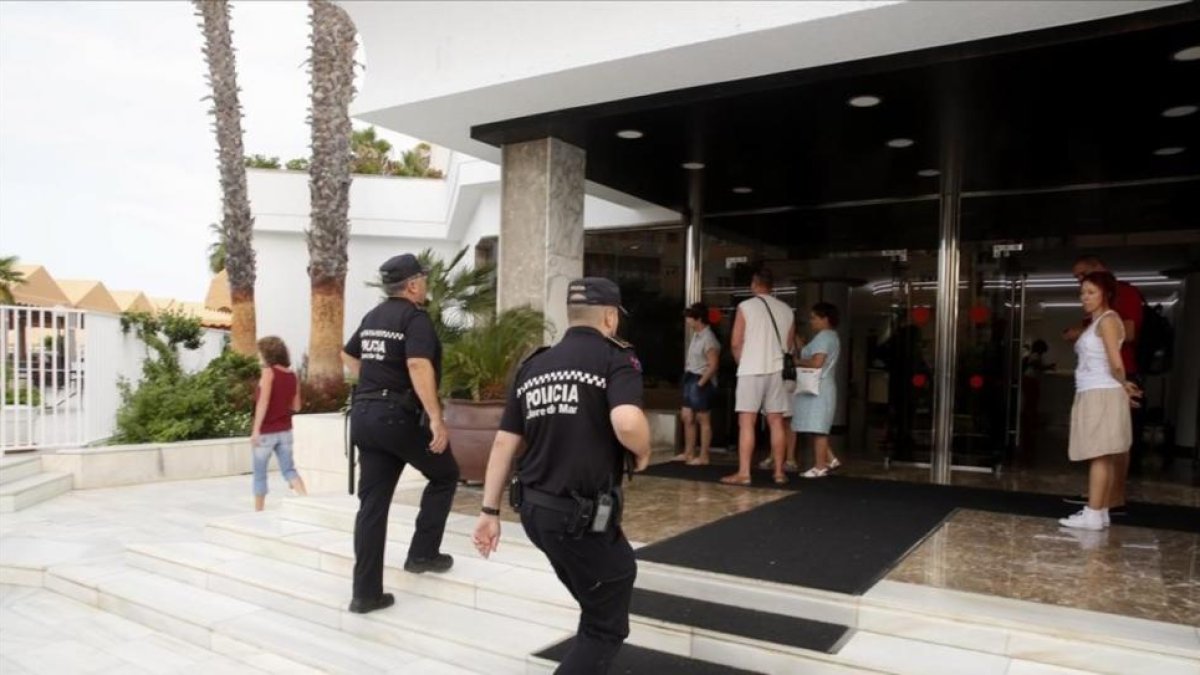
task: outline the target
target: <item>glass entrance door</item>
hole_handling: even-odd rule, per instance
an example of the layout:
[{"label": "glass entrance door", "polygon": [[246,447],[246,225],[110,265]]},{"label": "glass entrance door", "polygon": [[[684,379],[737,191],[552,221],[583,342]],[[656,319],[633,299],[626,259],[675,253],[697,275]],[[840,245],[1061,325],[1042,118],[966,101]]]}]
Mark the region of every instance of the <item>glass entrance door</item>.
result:
[{"label": "glass entrance door", "polygon": [[955,418],[952,451],[952,466],[958,470],[999,472],[1021,454],[1022,434],[1022,414],[1026,393],[1022,372],[1027,350],[1025,330],[1027,275],[1021,264],[1022,244],[1007,242],[982,242],[966,245],[963,250],[958,327],[958,359],[954,397]]}]

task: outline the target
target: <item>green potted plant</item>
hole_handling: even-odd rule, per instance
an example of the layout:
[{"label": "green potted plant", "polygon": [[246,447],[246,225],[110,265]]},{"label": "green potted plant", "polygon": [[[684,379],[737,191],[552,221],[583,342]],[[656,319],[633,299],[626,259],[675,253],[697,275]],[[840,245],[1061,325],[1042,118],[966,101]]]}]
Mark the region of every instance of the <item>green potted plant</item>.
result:
[{"label": "green potted plant", "polygon": [[547,324],[542,314],[528,307],[520,307],[481,317],[446,347],[443,363],[442,392],[445,398],[444,416],[452,450],[459,465],[461,478],[467,482],[479,482],[483,480],[490,450],[502,416],[507,388],[516,368],[524,357],[543,342]]}]

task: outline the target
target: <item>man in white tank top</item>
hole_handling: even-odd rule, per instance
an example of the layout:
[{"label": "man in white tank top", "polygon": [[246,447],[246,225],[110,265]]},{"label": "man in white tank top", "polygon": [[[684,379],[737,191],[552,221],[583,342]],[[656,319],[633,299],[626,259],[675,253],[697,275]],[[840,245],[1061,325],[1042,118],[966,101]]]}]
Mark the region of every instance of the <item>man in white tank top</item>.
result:
[{"label": "man in white tank top", "polygon": [[792,343],[793,311],[789,306],[772,296],[773,278],[770,270],[763,268],[754,274],[751,285],[754,296],[740,303],[737,310],[731,340],[732,353],[738,364],[735,408],[738,414],[739,434],[739,468],[737,473],[724,477],[722,483],[744,485],[750,484],[750,470],[755,441],[755,427],[760,411],[766,415],[770,432],[775,481],[779,483],[786,482],[783,463],[786,440],[783,415],[789,408],[789,393],[785,390],[782,375],[784,346]]}]

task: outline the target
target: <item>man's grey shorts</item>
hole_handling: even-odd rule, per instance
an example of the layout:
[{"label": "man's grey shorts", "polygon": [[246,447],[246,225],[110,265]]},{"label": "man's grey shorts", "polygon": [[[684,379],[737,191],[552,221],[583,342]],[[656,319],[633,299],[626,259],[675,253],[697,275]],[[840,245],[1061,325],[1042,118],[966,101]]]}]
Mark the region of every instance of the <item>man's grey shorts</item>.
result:
[{"label": "man's grey shorts", "polygon": [[785,389],[781,371],[769,374],[738,376],[737,380],[735,400],[735,408],[736,412],[756,413],[761,412],[783,414],[789,410],[790,397]]}]

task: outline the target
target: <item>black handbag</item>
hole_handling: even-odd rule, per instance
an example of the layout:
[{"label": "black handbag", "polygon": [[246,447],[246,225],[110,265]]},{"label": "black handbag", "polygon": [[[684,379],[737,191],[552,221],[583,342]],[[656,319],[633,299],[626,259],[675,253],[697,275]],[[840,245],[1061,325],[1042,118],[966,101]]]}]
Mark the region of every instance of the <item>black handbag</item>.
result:
[{"label": "black handbag", "polygon": [[780,335],[777,324],[769,305],[764,297],[759,296],[759,299],[763,302],[774,329],[774,333],[781,350],[783,358],[782,380],[787,381],[796,381],[797,373],[794,358],[791,352],[783,348],[783,344]]}]

